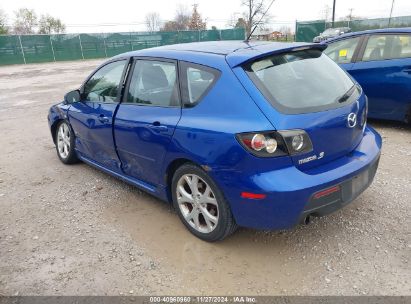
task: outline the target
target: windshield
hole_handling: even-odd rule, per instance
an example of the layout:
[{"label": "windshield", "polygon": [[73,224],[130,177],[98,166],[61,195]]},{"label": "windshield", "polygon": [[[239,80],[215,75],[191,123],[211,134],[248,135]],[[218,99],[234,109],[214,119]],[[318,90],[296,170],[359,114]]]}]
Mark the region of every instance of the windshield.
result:
[{"label": "windshield", "polygon": [[257,87],[263,94],[270,103],[280,111],[287,113],[304,113],[324,110],[339,107],[359,97],[359,89],[352,90],[354,83],[348,75],[333,61],[319,50],[311,49],[268,56],[253,62],[244,67],[246,72]]}]

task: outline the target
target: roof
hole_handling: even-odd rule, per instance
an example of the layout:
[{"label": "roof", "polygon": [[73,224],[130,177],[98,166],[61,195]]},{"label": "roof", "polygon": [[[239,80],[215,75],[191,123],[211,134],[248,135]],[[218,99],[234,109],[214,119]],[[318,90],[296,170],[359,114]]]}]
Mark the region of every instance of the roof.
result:
[{"label": "roof", "polygon": [[376,29],[363,31],[353,32],[348,33],[335,37],[329,39],[325,41],[322,43],[326,43],[350,37],[354,37],[363,35],[379,33],[411,33],[411,27],[406,27],[408,28],[392,28]]},{"label": "roof", "polygon": [[[185,59],[190,54],[207,54],[224,56],[228,63],[233,67],[240,64],[263,55],[283,52],[302,47],[324,49],[326,46],[320,44],[296,42],[292,43],[259,41],[251,41],[247,42],[241,41],[212,41],[208,42],[199,42],[178,44],[162,46],[129,52],[115,57],[126,56],[149,56],[158,57],[180,58],[178,54],[183,55]],[[168,54],[173,55],[169,57]]]},{"label": "roof", "polygon": [[227,55],[237,50],[252,47],[256,47],[267,43],[268,42],[256,41],[245,42],[243,41],[232,40],[230,41],[217,41],[197,42],[185,43],[168,45],[135,51],[127,53],[133,56],[138,56],[142,53],[147,53],[147,52],[168,50],[169,51],[179,51],[198,52],[216,54],[223,55]]}]

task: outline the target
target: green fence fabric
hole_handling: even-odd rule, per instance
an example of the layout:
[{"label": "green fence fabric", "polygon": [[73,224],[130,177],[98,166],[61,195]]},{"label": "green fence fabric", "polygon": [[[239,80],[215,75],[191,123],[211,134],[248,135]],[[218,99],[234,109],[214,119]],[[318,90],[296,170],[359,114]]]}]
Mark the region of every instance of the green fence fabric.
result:
[{"label": "green fence fabric", "polygon": [[318,35],[326,29],[326,22],[323,20],[316,20],[318,21],[298,22],[296,24],[296,41],[303,42],[312,42],[314,37],[318,36]]},{"label": "green fence fabric", "polygon": [[[80,46],[80,39],[79,35],[59,34],[50,36],[51,40],[51,44],[53,47],[55,59],[56,61],[69,60],[73,60],[77,59],[82,58],[82,54]],[[1,42],[0,44],[0,51],[1,49]],[[1,65],[1,59],[0,62]]]},{"label": "green fence fabric", "polygon": [[22,50],[20,42],[19,36],[0,36],[0,49],[1,47],[0,56],[0,65],[3,64],[20,64],[25,63],[24,61],[24,57],[22,54]]},{"label": "green fence fabric", "polygon": [[245,30],[241,28],[237,29],[211,30],[168,32],[155,32],[151,33],[145,32],[115,33],[93,34],[66,34],[44,35],[0,35],[0,65],[47,62],[70,60],[100,58],[111,57],[118,54],[130,51],[170,44],[204,41],[231,40],[243,40],[245,37]]},{"label": "green fence fabric", "polygon": [[[337,21],[334,23],[334,27],[349,27],[353,31],[360,31],[374,29],[384,28],[411,27],[411,16],[404,16],[400,17],[394,17],[390,19],[386,18],[369,19],[346,21]],[[314,37],[317,36],[327,28],[333,27],[331,22],[325,22],[325,20],[315,20],[317,21],[299,22],[296,23],[296,41],[312,42]]]},{"label": "green fence fabric", "polygon": [[40,35],[41,36],[31,35],[25,35],[20,37],[23,48],[24,55],[26,62],[35,63],[42,62],[46,62],[53,61],[53,53],[51,45],[50,37],[45,35],[44,36]]}]

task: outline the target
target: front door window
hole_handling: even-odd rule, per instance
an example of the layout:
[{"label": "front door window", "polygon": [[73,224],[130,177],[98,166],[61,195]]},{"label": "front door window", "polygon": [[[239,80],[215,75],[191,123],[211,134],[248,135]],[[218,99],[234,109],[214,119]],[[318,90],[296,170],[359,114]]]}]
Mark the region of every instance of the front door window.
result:
[{"label": "front door window", "polygon": [[97,71],[87,82],[84,87],[84,93],[85,101],[98,102],[117,102],[119,95],[119,91],[120,83],[125,66],[127,62],[126,60],[122,60],[107,64]]}]

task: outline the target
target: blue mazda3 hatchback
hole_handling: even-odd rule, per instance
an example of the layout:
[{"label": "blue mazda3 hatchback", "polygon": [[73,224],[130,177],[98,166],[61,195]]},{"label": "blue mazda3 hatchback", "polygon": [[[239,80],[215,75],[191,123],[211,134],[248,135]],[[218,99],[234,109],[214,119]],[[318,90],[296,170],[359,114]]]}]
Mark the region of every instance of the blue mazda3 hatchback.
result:
[{"label": "blue mazda3 hatchback", "polygon": [[196,236],[207,241],[221,240],[231,234],[239,226],[270,230],[289,228],[301,222],[308,222],[310,217],[326,215],[348,204],[361,194],[371,183],[377,170],[381,146],[381,136],[366,124],[367,110],[367,99],[359,85],[323,52],[325,46],[320,44],[249,42],[236,41],[195,43],[167,46],[126,53],[110,59],[95,70],[78,90],[67,93],[63,102],[50,107],[48,120],[58,156],[63,163],[70,164],[80,160],[121,179],[173,204],[184,225]]}]

